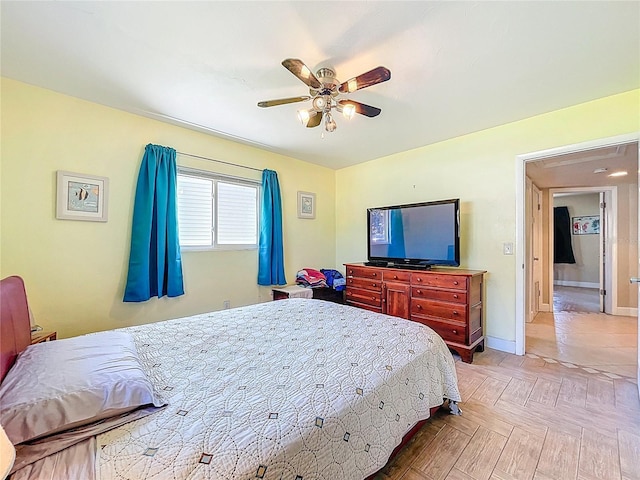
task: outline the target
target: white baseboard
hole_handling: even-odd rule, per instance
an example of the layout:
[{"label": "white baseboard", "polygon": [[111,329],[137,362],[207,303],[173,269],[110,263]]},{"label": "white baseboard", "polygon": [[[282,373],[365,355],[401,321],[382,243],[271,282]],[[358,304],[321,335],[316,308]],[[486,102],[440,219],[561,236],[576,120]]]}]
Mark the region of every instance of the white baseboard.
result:
[{"label": "white baseboard", "polygon": [[539,305],[539,312],[552,312],[552,309],[550,304],[546,303],[543,303]]},{"label": "white baseboard", "polygon": [[614,309],[613,315],[628,316],[632,316],[637,317],[638,315],[638,308],[630,307],[618,307]]},{"label": "white baseboard", "polygon": [[509,341],[495,337],[486,336],[485,338],[486,342],[486,346],[493,349],[509,353],[515,353],[515,341]]},{"label": "white baseboard", "polygon": [[575,287],[586,288],[596,288],[596,289],[600,288],[600,284],[593,282],[583,282],[564,280],[554,280],[554,285],[563,286]]}]

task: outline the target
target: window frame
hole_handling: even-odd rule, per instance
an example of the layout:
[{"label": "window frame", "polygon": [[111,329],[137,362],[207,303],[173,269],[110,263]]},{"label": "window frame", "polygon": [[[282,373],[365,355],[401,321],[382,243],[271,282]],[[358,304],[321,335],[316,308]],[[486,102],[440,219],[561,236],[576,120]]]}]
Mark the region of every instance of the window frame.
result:
[{"label": "window frame", "polygon": [[[261,181],[247,178],[222,174],[206,170],[202,170],[189,167],[179,166],[177,168],[176,186],[178,176],[188,176],[203,179],[211,180],[213,183],[212,211],[213,233],[213,238],[212,245],[186,246],[180,245],[181,251],[226,251],[257,250],[259,245],[260,225]],[[219,182],[252,187],[256,189],[256,244],[218,244],[217,218],[218,214],[218,184]],[[178,224],[180,225],[179,211],[178,213]]]}]

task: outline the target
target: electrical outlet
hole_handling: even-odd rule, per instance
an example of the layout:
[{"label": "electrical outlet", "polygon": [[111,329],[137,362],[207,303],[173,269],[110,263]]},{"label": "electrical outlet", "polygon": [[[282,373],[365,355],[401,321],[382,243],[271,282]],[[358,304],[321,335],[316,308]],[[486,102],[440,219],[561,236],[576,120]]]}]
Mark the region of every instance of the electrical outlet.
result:
[{"label": "electrical outlet", "polygon": [[229,300],[225,300],[223,303],[223,308],[226,309],[230,309],[230,302]]},{"label": "electrical outlet", "polygon": [[505,242],[504,244],[503,242],[503,254],[506,255],[513,255],[513,243],[509,242]]}]

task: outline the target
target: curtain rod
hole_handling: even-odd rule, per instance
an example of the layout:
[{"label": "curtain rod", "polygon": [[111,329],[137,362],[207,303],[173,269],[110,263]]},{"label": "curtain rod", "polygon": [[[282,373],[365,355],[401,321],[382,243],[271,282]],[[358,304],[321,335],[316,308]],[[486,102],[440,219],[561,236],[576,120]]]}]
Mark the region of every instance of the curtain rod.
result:
[{"label": "curtain rod", "polygon": [[256,168],[243,165],[225,161],[220,160],[202,156],[177,151],[178,154],[191,157],[205,160],[224,164],[238,167],[252,170],[261,172],[264,170]]}]

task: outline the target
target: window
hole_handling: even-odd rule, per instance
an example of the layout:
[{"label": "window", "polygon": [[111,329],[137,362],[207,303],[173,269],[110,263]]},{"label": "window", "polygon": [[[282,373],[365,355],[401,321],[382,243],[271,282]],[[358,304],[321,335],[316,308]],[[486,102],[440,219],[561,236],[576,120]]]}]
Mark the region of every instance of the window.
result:
[{"label": "window", "polygon": [[377,210],[371,210],[370,217],[370,226],[371,230],[370,235],[370,239],[371,243],[380,244],[390,244],[389,225],[389,210]]},{"label": "window", "polygon": [[178,199],[179,238],[181,247],[189,249],[233,249],[256,248],[258,241],[258,204],[259,182],[222,176],[207,172],[183,168],[179,168],[177,177]]}]

